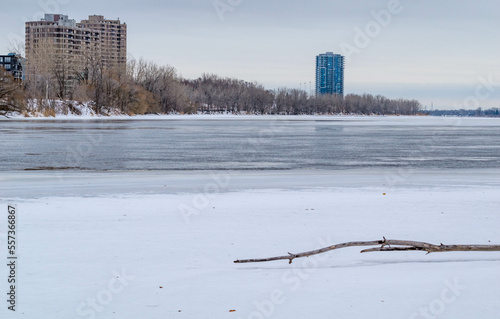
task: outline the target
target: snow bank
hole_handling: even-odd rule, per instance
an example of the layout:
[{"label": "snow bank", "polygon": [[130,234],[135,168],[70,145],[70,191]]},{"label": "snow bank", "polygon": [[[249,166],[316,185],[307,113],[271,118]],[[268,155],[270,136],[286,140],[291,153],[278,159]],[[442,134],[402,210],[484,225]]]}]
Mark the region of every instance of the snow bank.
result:
[{"label": "snow bank", "polygon": [[[28,101],[27,111],[22,113],[16,112],[7,114],[8,118],[13,119],[36,119],[40,120],[47,119],[53,120],[54,118],[65,119],[83,119],[81,120],[108,117],[119,118],[129,116],[122,113],[115,109],[109,109],[111,110],[104,109],[103,114],[96,114],[92,107],[92,102],[66,101],[60,100],[41,100],[33,99]],[[45,109],[41,104],[49,104],[54,111],[48,111],[44,112],[39,110]]]}]

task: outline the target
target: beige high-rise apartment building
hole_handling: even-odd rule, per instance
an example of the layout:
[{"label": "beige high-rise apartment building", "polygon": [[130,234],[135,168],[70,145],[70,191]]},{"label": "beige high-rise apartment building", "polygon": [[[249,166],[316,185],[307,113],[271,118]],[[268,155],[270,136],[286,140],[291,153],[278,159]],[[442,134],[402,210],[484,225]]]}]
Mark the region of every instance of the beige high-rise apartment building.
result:
[{"label": "beige high-rise apartment building", "polygon": [[[67,18],[69,16],[58,14],[46,14],[44,19],[37,21],[26,22],[25,27],[26,78],[33,85],[39,85],[44,82],[49,83],[52,78],[58,83],[57,88],[57,95],[61,98],[66,97],[71,90],[83,74],[85,67],[85,60],[96,48],[99,43],[100,34],[90,29],[78,27],[75,20]],[[47,83],[47,91],[49,90]]]},{"label": "beige high-rise apartment building", "polygon": [[59,53],[66,58],[70,58],[74,55],[81,55],[85,50],[86,46],[90,46],[92,34],[90,30],[77,28],[76,21],[68,18],[68,16],[55,14],[46,14],[44,19],[37,21],[26,22],[25,27],[25,46],[27,58],[31,60],[35,59],[42,50],[50,50],[54,53]]},{"label": "beige high-rise apartment building", "polygon": [[26,22],[25,29],[26,77],[48,77],[49,72],[56,76],[58,81],[65,82],[59,95],[65,95],[65,90],[70,91],[80,76],[84,77],[89,60],[97,60],[104,68],[110,70],[112,69],[122,71],[126,69],[126,59],[127,25],[117,20],[107,20],[102,16],[92,16],[78,24],[74,19],[69,19],[67,15],[57,14],[46,14],[43,20]]},{"label": "beige high-rise apartment building", "polygon": [[99,15],[91,15],[87,20],[83,20],[79,23],[77,25],[83,29],[89,29],[99,33],[99,42],[101,50],[102,60],[105,67],[112,68],[125,68],[127,59],[127,27],[126,23],[121,23],[120,20],[109,20]]}]

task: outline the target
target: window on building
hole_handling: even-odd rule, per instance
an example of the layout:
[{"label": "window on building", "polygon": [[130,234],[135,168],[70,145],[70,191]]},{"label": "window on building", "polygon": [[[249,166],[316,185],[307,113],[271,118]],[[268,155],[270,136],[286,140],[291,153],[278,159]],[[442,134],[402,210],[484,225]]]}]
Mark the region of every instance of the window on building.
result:
[{"label": "window on building", "polygon": [[11,57],[5,57],[4,59],[5,63],[10,63],[11,61]]},{"label": "window on building", "polygon": [[4,65],[6,70],[10,70],[11,69],[11,65],[9,64],[5,64],[7,65]]}]

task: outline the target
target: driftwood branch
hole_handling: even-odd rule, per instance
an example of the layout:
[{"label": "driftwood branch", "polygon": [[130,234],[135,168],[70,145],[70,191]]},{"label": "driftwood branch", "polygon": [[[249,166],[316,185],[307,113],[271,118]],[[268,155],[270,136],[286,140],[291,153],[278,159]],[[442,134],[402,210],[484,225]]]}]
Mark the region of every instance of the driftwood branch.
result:
[{"label": "driftwood branch", "polygon": [[500,245],[436,245],[423,242],[403,240],[389,240],[384,237],[382,240],[370,241],[362,241],[350,242],[333,245],[319,249],[295,254],[289,253],[287,254],[289,255],[266,258],[237,260],[233,263],[244,263],[265,262],[277,260],[289,260],[290,265],[295,258],[307,257],[337,249],[356,246],[381,246],[379,247],[366,249],[361,251],[361,253],[379,251],[412,251],[416,250],[421,251],[426,251],[427,253],[436,252],[463,251],[500,251]]}]

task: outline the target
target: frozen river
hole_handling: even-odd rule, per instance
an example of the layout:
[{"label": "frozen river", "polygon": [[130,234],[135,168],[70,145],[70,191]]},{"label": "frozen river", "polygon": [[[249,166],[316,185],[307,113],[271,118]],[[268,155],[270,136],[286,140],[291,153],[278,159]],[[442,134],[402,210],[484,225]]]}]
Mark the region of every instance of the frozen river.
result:
[{"label": "frozen river", "polygon": [[[456,252],[428,254],[416,251],[359,253],[361,249],[349,248],[296,260],[254,264],[233,264],[234,260],[297,253],[349,241],[391,239],[419,240],[437,244],[500,244],[500,209],[500,121],[492,119],[465,119],[389,117],[322,117],[170,116],[152,118],[80,120],[0,120],[0,226],[6,238],[8,205],[17,205],[19,219],[15,230],[19,233],[18,310],[27,318],[81,318],[172,318],[187,319],[210,318],[367,318],[376,313],[378,318],[423,318],[422,311],[436,318],[497,318],[500,311],[500,252]],[[0,290],[8,293],[7,273],[0,283]],[[0,318],[11,318],[6,306],[0,308]],[[6,245],[0,251],[0,259],[7,261]]]},{"label": "frozen river", "polygon": [[171,116],[128,119],[67,120],[0,120],[0,171],[46,170],[123,171],[146,170],[276,170],[309,169],[335,170],[353,168],[414,168],[418,169],[471,168],[500,168],[500,119],[479,119],[399,117],[257,117],[235,116]]}]

